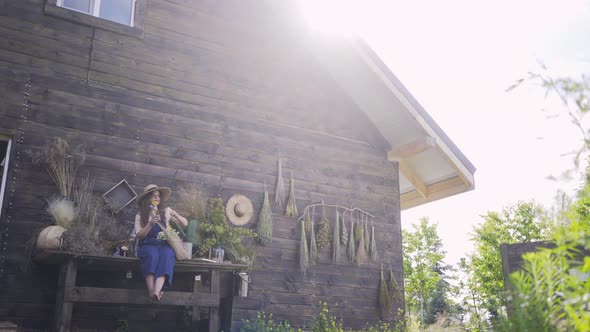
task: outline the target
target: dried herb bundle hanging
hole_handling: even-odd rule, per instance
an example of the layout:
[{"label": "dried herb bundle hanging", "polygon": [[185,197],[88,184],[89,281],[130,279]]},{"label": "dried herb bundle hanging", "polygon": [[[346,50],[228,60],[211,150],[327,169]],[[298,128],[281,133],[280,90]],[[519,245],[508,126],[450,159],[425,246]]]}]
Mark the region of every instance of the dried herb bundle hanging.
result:
[{"label": "dried herb bundle hanging", "polygon": [[289,197],[286,208],[285,213],[286,216],[295,217],[298,215],[294,187],[294,182],[293,173],[291,172]]},{"label": "dried herb bundle hanging", "polygon": [[347,255],[350,261],[354,261],[356,253],[355,242],[353,234],[354,234],[354,222],[352,218],[351,219],[351,224],[350,233],[351,235],[348,241],[348,246]]},{"label": "dried herb bundle hanging", "polygon": [[339,211],[336,211],[336,218],[334,226],[333,235],[333,243],[332,247],[333,253],[332,261],[335,265],[336,264],[340,263],[340,255],[341,257],[340,248],[340,231],[339,227],[340,223],[340,218]]},{"label": "dried herb bundle hanging", "polygon": [[282,174],[282,163],[279,155],[278,164],[278,171],[276,187],[275,192],[275,202],[276,206],[280,209],[282,209],[285,199],[285,188],[283,179]]},{"label": "dried herb bundle hanging", "polygon": [[322,217],[318,225],[317,242],[318,249],[321,249],[329,247],[331,243],[331,236],[330,231],[329,222],[326,216],[325,207],[322,207],[323,211],[322,212]]},{"label": "dried herb bundle hanging", "polygon": [[265,246],[269,245],[272,241],[272,220],[271,218],[272,214],[269,201],[268,194],[267,190],[265,188],[264,195],[263,204],[259,215],[259,219],[257,227],[257,238],[259,243]]},{"label": "dried herb bundle hanging", "polygon": [[380,280],[379,291],[379,303],[381,311],[382,318],[385,318],[387,314],[391,311],[392,305],[392,300],[390,290],[385,280],[383,270],[383,266],[381,266]]},{"label": "dried herb bundle hanging", "polygon": [[344,213],[341,219],[342,223],[341,240],[342,246],[343,244],[346,248],[347,247],[349,238],[349,234],[345,223],[345,215]]},{"label": "dried herb bundle hanging", "polygon": [[[362,220],[359,220],[358,215],[357,213],[357,218],[354,219],[357,219],[357,224],[355,228],[354,237],[355,241],[358,242],[361,240],[362,232]],[[353,215],[354,217],[354,214]],[[362,218],[362,215],[361,216]]]},{"label": "dried herb bundle hanging", "polygon": [[389,279],[388,288],[390,300],[392,304],[396,301],[398,300],[398,296],[400,296],[400,292],[399,287],[396,281],[392,270],[390,268],[389,273]]},{"label": "dried herb bundle hanging", "polygon": [[301,224],[301,234],[299,255],[299,259],[300,271],[304,273],[305,275],[305,273],[309,267],[309,256],[306,237],[304,221],[302,221]]},{"label": "dried herb bundle hanging", "polygon": [[371,227],[370,248],[369,253],[371,259],[374,263],[377,259],[377,249],[375,235],[375,231],[374,226],[371,226]]},{"label": "dried herb bundle hanging", "polygon": [[311,211],[311,213],[309,209],[306,209],[305,214],[305,226],[306,232],[307,232],[311,233],[312,221],[314,219],[315,213],[315,207],[312,207]]},{"label": "dried herb bundle hanging", "polygon": [[315,227],[314,222],[312,219],[310,228],[311,230],[310,236],[309,255],[311,265],[315,265],[318,260],[318,250],[316,242],[315,233]]},{"label": "dried herb bundle hanging", "polygon": [[365,252],[368,253],[370,252],[370,234],[368,228],[368,222],[365,218],[365,221],[363,225],[364,240],[365,246]]},{"label": "dried herb bundle hanging", "polygon": [[366,262],[367,260],[367,254],[365,248],[365,240],[363,226],[358,224],[358,228],[360,228],[361,232],[360,240],[357,251],[355,259],[356,264],[359,265]]}]

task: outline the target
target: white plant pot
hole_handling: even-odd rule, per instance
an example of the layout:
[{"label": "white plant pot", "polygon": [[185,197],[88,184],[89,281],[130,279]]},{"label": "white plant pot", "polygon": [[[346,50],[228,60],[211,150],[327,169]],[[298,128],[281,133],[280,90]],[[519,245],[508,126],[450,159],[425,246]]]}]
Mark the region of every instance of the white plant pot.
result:
[{"label": "white plant pot", "polygon": [[54,226],[49,226],[42,230],[38,237],[37,242],[37,249],[59,249],[61,245],[62,241],[62,234],[67,230],[61,226],[53,225]]},{"label": "white plant pot", "polygon": [[183,242],[183,244],[186,250],[187,254],[190,260],[192,257],[192,253],[193,243],[189,242]]}]

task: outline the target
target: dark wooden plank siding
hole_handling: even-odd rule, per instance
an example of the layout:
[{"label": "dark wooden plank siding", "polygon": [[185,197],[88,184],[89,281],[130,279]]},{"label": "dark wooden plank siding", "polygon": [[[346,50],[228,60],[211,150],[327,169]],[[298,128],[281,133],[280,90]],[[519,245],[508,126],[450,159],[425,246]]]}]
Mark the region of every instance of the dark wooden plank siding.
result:
[{"label": "dark wooden plank siding", "polygon": [[[306,39],[280,5],[271,2],[148,0],[143,40],[70,22],[43,14],[44,0],[0,0],[0,132],[14,136],[5,208],[0,224],[3,243],[0,262],[0,287],[5,290],[0,299],[0,320],[28,321],[30,326],[48,326],[53,313],[56,270],[29,263],[26,249],[33,234],[49,222],[44,199],[58,192],[47,175],[32,165],[25,152],[55,136],[87,146],[88,158],[80,173],[96,177],[95,189],[102,193],[124,178],[139,192],[150,182],[176,189],[189,182],[201,184],[209,196],[226,199],[236,192],[247,195],[257,208],[253,220],[257,220],[264,183],[272,189],[276,180],[276,161],[280,152],[286,181],[293,170],[300,212],[306,204],[323,200],[327,203],[360,207],[380,217],[374,221],[380,257],[379,262],[358,267],[349,263],[331,265],[329,252],[321,252],[319,263],[303,276],[298,270],[299,223],[273,208],[274,236],[272,245],[260,248],[248,299],[234,300],[232,321],[255,316],[257,309],[273,312],[277,318],[303,324],[310,321],[321,300],[330,304],[348,326],[359,327],[367,321],[378,321],[377,294],[380,262],[393,269],[401,281],[401,244],[397,166],[385,160],[387,146],[367,118],[340,89],[309,52]],[[74,323],[99,322],[100,309],[84,306],[74,312]],[[129,309],[128,317],[134,317],[134,309]]]}]

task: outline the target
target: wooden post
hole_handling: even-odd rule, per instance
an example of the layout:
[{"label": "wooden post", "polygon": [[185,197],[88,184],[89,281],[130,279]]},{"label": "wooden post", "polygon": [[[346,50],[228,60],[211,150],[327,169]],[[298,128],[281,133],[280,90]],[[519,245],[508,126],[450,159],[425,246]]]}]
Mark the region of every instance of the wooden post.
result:
[{"label": "wooden post", "polygon": [[73,303],[69,301],[65,301],[65,295],[70,292],[75,287],[77,271],[77,266],[72,257],[65,263],[61,265],[56,296],[55,321],[55,331],[60,332],[70,332],[70,327]]},{"label": "wooden post", "polygon": [[[199,306],[195,304],[193,304],[192,309],[192,329],[193,331],[197,331],[199,330],[200,322],[200,315]],[[199,275],[195,275],[193,289],[193,291],[195,294],[200,292],[202,283],[202,274],[197,274]]]},{"label": "wooden post", "polygon": [[[217,332],[219,329],[219,306],[215,307],[209,307],[209,332]],[[220,272],[215,270],[211,270],[211,284],[210,293],[215,294],[219,297],[220,276]]]}]

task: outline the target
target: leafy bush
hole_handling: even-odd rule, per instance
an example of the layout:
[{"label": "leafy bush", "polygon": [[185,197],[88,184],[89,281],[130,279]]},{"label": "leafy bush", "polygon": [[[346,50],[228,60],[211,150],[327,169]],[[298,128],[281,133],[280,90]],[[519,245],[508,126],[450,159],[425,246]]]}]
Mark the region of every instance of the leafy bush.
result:
[{"label": "leafy bush", "polygon": [[272,314],[267,314],[264,312],[258,312],[256,320],[245,320],[245,324],[241,327],[240,331],[245,332],[298,332],[303,331],[300,329],[296,329],[290,326],[288,321],[281,322],[276,324],[273,319]]},{"label": "leafy bush", "polygon": [[225,214],[225,207],[221,198],[214,198],[209,201],[207,209],[207,214],[205,222],[201,226],[204,233],[204,239],[202,245],[199,250],[199,254],[203,255],[208,252],[210,248],[215,248],[221,246],[225,248],[230,248],[237,252],[238,258],[244,255],[246,251],[241,241],[243,237],[253,238],[255,234],[249,229],[234,227],[227,222],[227,218]]},{"label": "leafy bush", "polygon": [[[509,317],[501,321],[499,331],[531,332],[536,331],[590,331],[590,283],[588,279],[590,272],[590,257],[584,256],[584,252],[590,251],[590,198],[584,196],[572,208],[568,214],[569,224],[557,227],[554,236],[555,248],[524,254],[524,271],[518,271],[511,275],[512,286],[510,312]],[[583,257],[583,261],[578,261],[579,257]]]},{"label": "leafy bush", "polygon": [[[374,326],[368,325],[364,329],[358,330],[344,330],[342,323],[330,310],[326,302],[320,302],[320,308],[319,312],[314,318],[307,331],[316,332],[399,332],[403,331],[403,312],[399,311],[398,316],[401,320],[397,328],[393,328],[389,323],[381,322]],[[264,312],[259,312],[256,319],[252,320],[245,320],[244,324],[240,330],[242,332],[302,332],[302,329],[292,327],[288,321],[284,321],[277,323],[273,320],[273,316]]]}]

